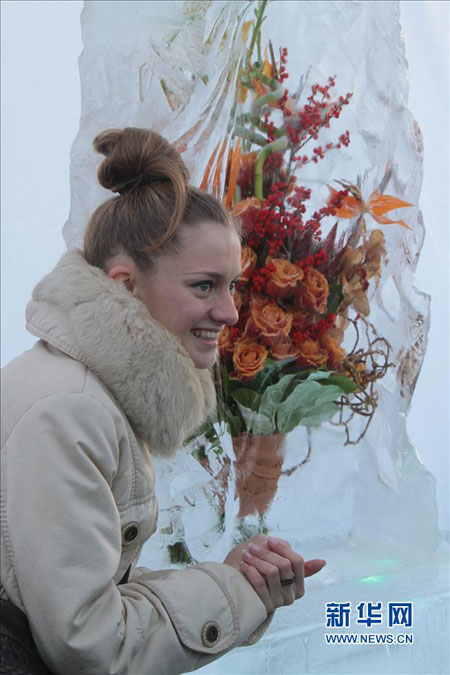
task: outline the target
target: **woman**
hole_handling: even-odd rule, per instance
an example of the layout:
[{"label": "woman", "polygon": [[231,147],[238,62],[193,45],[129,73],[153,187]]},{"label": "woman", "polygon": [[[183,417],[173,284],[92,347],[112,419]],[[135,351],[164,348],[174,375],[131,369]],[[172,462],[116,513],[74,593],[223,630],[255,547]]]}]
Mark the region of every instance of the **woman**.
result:
[{"label": "woman", "polygon": [[120,194],[98,207],[87,225],[83,251],[69,250],[54,269],[36,287],[27,309],[27,329],[40,339],[33,348],[4,368],[2,463],[2,599],[7,600],[3,640],[7,650],[14,651],[15,669],[6,672],[48,672],[19,669],[17,642],[28,621],[30,633],[21,639],[22,658],[32,658],[33,640],[46,667],[56,674],[179,673],[196,669],[236,646],[258,640],[276,608],[291,603],[304,593],[304,577],[320,570],[325,561],[304,562],[284,541],[259,536],[232,549],[222,564],[207,562],[182,570],[153,571],[135,566],[141,547],[156,529],[157,517],[151,455],[170,456],[214,409],[215,397],[210,370],[216,358],[219,331],[238,320],[232,293],[240,271],[240,239],[229,216],[218,200],[188,185],[188,172],[178,152],[158,135],[148,130],[130,128],[102,132],[94,141],[95,149],[106,156],[97,172],[101,185]]}]

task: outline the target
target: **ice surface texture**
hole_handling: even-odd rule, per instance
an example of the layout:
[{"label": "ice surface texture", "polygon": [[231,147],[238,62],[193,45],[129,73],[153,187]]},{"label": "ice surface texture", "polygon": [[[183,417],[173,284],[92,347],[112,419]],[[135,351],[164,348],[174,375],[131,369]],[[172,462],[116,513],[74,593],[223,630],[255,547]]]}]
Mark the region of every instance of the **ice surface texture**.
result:
[{"label": "ice surface texture", "polygon": [[229,125],[240,61],[244,53],[241,29],[248,2],[181,2],[99,1],[85,3],[82,15],[83,50],[80,60],[81,94],[82,104],[80,128],[71,151],[71,179],[72,199],[69,219],[64,228],[64,237],[68,246],[79,246],[87,220],[96,206],[113,195],[96,183],[96,170],[103,158],[92,150],[92,142],[96,134],[105,129],[132,126],[151,128],[177,144],[188,167],[193,185],[200,184],[207,161],[218,140],[222,140]]},{"label": "ice surface texture", "polygon": [[[277,495],[264,523],[274,533],[289,539],[305,558],[326,557],[328,565],[316,578],[308,579],[306,596],[293,606],[277,613],[269,631],[258,646],[234,651],[203,670],[216,673],[444,673],[448,667],[447,549],[436,554],[437,522],[434,481],[406,436],[406,418],[423,358],[429,324],[429,297],[414,288],[414,274],[425,233],[418,207],[400,212],[410,231],[395,225],[383,227],[388,255],[378,287],[371,286],[371,322],[392,346],[391,360],[396,363],[379,386],[379,408],[362,443],[344,446],[344,430],[329,424],[310,431],[311,460],[291,475],[282,474]],[[195,184],[199,185],[209,156],[229,128],[238,68],[245,49],[240,31],[244,22],[252,17],[252,2],[138,2],[126,0],[110,2],[86,2],[82,16],[84,48],[80,61],[82,108],[80,131],[72,147],[71,171],[72,205],[64,231],[67,246],[79,246],[86,220],[97,205],[112,195],[96,184],[95,171],[102,158],[92,151],[93,137],[105,128],[131,126],[150,127],[177,141]],[[309,0],[298,2],[271,1],[263,28],[263,46],[270,37],[275,49],[289,47],[287,87],[293,92],[309,68],[308,84],[325,83],[330,75],[336,75],[338,93],[354,92],[351,103],[330,130],[319,136],[321,145],[350,129],[351,146],[301,170],[298,182],[312,188],[318,206],[327,195],[326,183],[334,179],[359,180],[365,199],[379,184],[388,163],[394,171],[385,191],[418,206],[422,178],[422,143],[420,131],[407,108],[408,90],[407,70],[397,2],[339,0],[327,2]],[[139,563],[152,567],[170,567],[168,544],[184,540],[195,559],[222,560],[236,537],[237,505],[229,491],[223,521],[209,500],[214,485],[208,472],[186,451],[169,462],[155,461],[160,515],[158,531],[144,548]],[[415,646],[324,646],[324,602],[343,600],[356,603],[362,600],[415,601]],[[299,463],[308,451],[308,431],[301,427],[289,435],[284,471]],[[223,451],[232,459],[231,438],[222,434]],[[367,216],[368,230],[378,226]],[[341,232],[349,221],[341,221]]]},{"label": "ice surface texture", "polygon": [[[413,557],[430,555],[437,543],[435,484],[406,435],[406,417],[424,353],[429,322],[429,297],[414,288],[414,272],[425,234],[418,206],[422,175],[422,143],[420,131],[407,108],[408,84],[398,2],[354,1],[310,2],[271,2],[263,28],[263,46],[270,37],[275,49],[289,47],[287,87],[294,93],[302,76],[309,72],[307,84],[326,83],[330,75],[336,75],[336,90],[341,94],[354,92],[340,119],[320,136],[321,145],[350,129],[351,145],[303,168],[298,181],[314,191],[313,209],[327,197],[326,183],[334,179],[359,180],[365,199],[379,184],[389,164],[393,175],[385,191],[416,205],[400,213],[410,230],[395,225],[379,226],[366,216],[367,228],[381,227],[386,238],[387,257],[378,287],[371,284],[370,321],[392,346],[391,361],[396,363],[379,386],[379,408],[362,443],[344,446],[344,429],[328,424],[311,431],[312,459],[294,473],[281,476],[277,495],[264,523],[269,530],[296,543],[302,548],[314,546],[318,556],[322,545],[350,543],[357,548]],[[82,108],[80,131],[73,145],[71,163],[72,207],[64,232],[67,245],[80,245],[82,229],[94,207],[112,195],[96,184],[95,173],[101,158],[92,151],[92,138],[104,128],[130,126],[151,127],[176,142],[191,172],[192,183],[199,184],[211,152],[230,127],[236,79],[244,48],[241,27],[252,15],[251,2],[132,2],[86,2],[82,16],[84,48],[80,61]],[[209,474],[187,453],[180,453],[174,462],[156,462],[161,519],[159,532],[144,551],[144,564],[169,565],[167,545],[183,538],[195,559],[221,559],[236,537],[235,516],[238,508],[229,494],[223,523],[210,503],[211,483]],[[298,463],[307,452],[307,430],[300,427],[288,437],[285,470]],[[224,451],[232,458],[230,439],[223,435]],[[341,221],[341,232],[349,221]]]}]

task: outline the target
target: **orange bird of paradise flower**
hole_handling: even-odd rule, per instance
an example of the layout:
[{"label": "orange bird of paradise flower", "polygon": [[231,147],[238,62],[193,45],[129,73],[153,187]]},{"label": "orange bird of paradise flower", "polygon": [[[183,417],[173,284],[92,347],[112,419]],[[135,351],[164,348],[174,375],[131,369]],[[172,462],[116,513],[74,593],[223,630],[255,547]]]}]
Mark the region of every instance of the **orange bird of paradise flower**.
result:
[{"label": "orange bird of paradise flower", "polygon": [[[349,219],[366,213],[370,214],[377,223],[382,224],[398,224],[407,229],[412,229],[401,220],[392,220],[383,215],[390,211],[400,208],[413,206],[414,205],[393,196],[381,194],[376,190],[373,191],[367,202],[364,200],[360,190],[355,186],[346,182],[337,181],[346,189],[350,192],[341,202],[339,206],[335,208],[335,215],[339,218]],[[329,204],[336,197],[337,191],[331,187],[327,186],[331,193],[328,202]]]}]

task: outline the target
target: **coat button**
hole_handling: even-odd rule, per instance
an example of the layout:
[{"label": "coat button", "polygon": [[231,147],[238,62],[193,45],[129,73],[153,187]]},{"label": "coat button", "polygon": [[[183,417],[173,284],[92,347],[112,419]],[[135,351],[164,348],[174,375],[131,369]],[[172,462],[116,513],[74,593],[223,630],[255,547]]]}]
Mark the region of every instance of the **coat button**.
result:
[{"label": "coat button", "polygon": [[211,620],[205,623],[202,629],[202,640],[205,646],[209,647],[213,647],[218,641],[220,636],[220,631],[219,626],[216,622]]},{"label": "coat button", "polygon": [[128,524],[123,528],[122,533],[123,540],[127,543],[130,543],[134,541],[138,535],[139,531],[139,525],[136,521]]}]

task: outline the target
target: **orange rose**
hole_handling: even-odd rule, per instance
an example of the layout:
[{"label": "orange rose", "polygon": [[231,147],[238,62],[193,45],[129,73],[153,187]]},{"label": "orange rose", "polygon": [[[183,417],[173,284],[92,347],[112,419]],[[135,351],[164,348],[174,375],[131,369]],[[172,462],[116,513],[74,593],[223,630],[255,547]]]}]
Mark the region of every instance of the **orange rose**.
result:
[{"label": "orange rose", "polygon": [[246,328],[246,332],[253,333],[261,337],[265,343],[271,346],[281,337],[289,335],[292,325],[292,315],[286,312],[274,302],[263,305],[258,301],[252,302],[250,306],[251,316]]},{"label": "orange rose", "polygon": [[219,352],[220,356],[224,357],[229,355],[233,353],[234,349],[234,342],[231,337],[231,329],[229,326],[225,326],[219,334],[218,347]]},{"label": "orange rose", "polygon": [[323,274],[314,268],[310,267],[307,271],[303,280],[299,286],[299,296],[298,296],[300,307],[310,311],[315,311],[321,314],[325,313],[329,291],[328,281]]},{"label": "orange rose", "polygon": [[251,277],[257,261],[257,256],[254,250],[248,246],[244,245],[241,249],[241,265],[242,273],[239,278],[239,282],[245,283],[249,281]]},{"label": "orange rose", "polygon": [[328,356],[327,365],[330,370],[336,370],[340,368],[342,364],[342,361],[346,354],[345,350],[340,347],[337,342],[332,336],[326,333],[319,337],[320,344],[323,348],[327,350]]},{"label": "orange rose", "polygon": [[298,365],[317,368],[323,365],[328,360],[328,354],[327,350],[321,347],[317,341],[306,338],[299,346],[299,356],[296,362]]},{"label": "orange rose", "polygon": [[303,310],[296,310],[292,312],[293,321],[292,326],[292,331],[304,331],[307,326],[311,324],[313,320],[312,315],[308,313]]},{"label": "orange rose", "polygon": [[243,234],[246,235],[250,234],[253,230],[254,225],[259,211],[264,206],[264,202],[254,197],[249,197],[233,205],[231,213],[233,217],[237,219],[241,225]]},{"label": "orange rose", "polygon": [[275,268],[266,284],[265,291],[271,298],[282,298],[293,293],[296,288],[298,283],[304,276],[303,270],[298,268],[287,260],[280,258],[276,258],[272,259],[268,258],[266,262],[270,261],[275,267]]},{"label": "orange rose", "polygon": [[236,343],[233,357],[233,361],[235,369],[234,373],[230,374],[230,379],[237,379],[241,381],[251,380],[263,367],[268,353],[266,348],[251,338],[242,338]]},{"label": "orange rose", "polygon": [[299,352],[298,348],[293,344],[290,338],[283,335],[283,336],[278,339],[272,347],[270,353],[270,357],[274,359],[280,361],[298,356]]},{"label": "orange rose", "polygon": [[260,294],[256,293],[252,293],[250,297],[250,309],[262,309],[268,302],[268,301],[265,295]]}]

